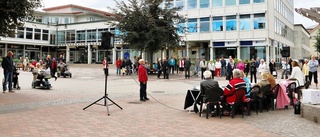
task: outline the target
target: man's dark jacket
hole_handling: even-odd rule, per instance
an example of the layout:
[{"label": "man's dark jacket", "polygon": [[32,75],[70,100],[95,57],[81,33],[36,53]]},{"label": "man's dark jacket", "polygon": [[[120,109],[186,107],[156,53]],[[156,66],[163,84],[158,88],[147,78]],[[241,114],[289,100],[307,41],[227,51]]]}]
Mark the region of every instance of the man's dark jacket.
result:
[{"label": "man's dark jacket", "polygon": [[13,72],[13,59],[8,57],[7,55],[6,57],[4,57],[1,64],[3,69],[4,69],[4,72]]}]

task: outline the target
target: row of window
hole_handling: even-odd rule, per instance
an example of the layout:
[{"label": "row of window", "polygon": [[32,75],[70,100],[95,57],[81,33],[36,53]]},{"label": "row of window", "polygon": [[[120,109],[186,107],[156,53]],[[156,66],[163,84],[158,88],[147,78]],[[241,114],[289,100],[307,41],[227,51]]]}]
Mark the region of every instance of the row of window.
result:
[{"label": "row of window", "polygon": [[42,40],[47,41],[48,39],[49,34],[49,30],[33,28],[28,28],[28,27],[26,28],[20,27],[17,29],[17,33],[16,38],[29,39],[38,40]]},{"label": "row of window", "polygon": [[65,18],[61,17],[44,17],[43,23],[51,23],[64,24],[73,23],[70,17],[63,17]]},{"label": "row of window", "polygon": [[284,23],[279,19],[275,17],[275,33],[279,35],[284,37],[290,41],[293,41],[294,35],[293,37],[294,31],[290,28]]},{"label": "row of window", "polygon": [[266,1],[264,0],[174,0],[174,2],[170,4],[170,8],[175,6],[178,7],[182,7],[182,11],[183,10],[187,9],[185,7],[188,9],[205,8],[216,7],[227,6],[240,5],[244,4],[259,3],[263,3]]},{"label": "row of window", "polygon": [[288,7],[285,3],[284,1],[280,0],[274,0],[274,4],[276,11],[277,11],[285,18],[291,23],[294,24],[294,18],[293,7]]},{"label": "row of window", "polygon": [[[202,32],[208,32],[229,31],[244,30],[261,29],[265,29],[266,22],[265,19],[265,13],[261,13],[257,14],[247,14],[236,16],[238,15],[226,16],[221,16],[209,18],[210,17],[198,18],[200,19],[195,18],[189,19],[178,24],[177,29],[178,27],[177,33],[180,34],[187,32],[190,33],[195,33],[199,31]],[[199,24],[198,26],[198,22],[199,20]]]}]

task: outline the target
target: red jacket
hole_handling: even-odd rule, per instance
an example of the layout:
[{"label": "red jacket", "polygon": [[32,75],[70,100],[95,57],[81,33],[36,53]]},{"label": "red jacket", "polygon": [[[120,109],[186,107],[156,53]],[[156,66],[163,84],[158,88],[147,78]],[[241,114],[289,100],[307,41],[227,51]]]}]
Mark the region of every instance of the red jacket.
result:
[{"label": "red jacket", "polygon": [[148,77],[146,69],[144,66],[145,65],[139,65],[138,72],[138,76],[139,82],[147,82],[148,81]]},{"label": "red jacket", "polygon": [[[230,83],[225,87],[224,92],[224,97],[225,95],[226,97],[226,102],[229,103],[235,102],[236,98],[236,95],[234,94],[233,94],[236,89],[238,89],[240,87],[246,87],[246,85],[245,81],[241,78],[234,78],[228,82]],[[230,95],[232,96],[226,96],[226,95]],[[245,95],[244,98],[242,99],[245,99]],[[232,95],[230,94],[232,94],[234,95]]]},{"label": "red jacket", "polygon": [[121,60],[117,60],[116,63],[116,68],[120,68],[122,61]]}]

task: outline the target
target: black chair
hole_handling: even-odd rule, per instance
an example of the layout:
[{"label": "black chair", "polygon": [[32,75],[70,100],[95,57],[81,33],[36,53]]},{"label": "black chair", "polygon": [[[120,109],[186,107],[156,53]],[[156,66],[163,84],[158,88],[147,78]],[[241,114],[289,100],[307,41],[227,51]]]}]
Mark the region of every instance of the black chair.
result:
[{"label": "black chair", "polygon": [[235,113],[238,107],[240,107],[242,115],[242,117],[244,117],[243,112],[244,108],[243,107],[243,99],[246,93],[246,87],[241,87],[239,88],[233,92],[235,93],[231,94],[236,96],[236,99],[234,103],[232,104],[228,104],[231,106],[232,110],[232,118],[234,118]]},{"label": "black chair", "polygon": [[213,110],[210,108],[213,108],[215,106],[217,110],[217,113],[220,117],[221,119],[221,112],[222,112],[220,108],[220,96],[224,95],[223,94],[223,90],[219,87],[213,87],[205,91],[205,93],[203,95],[203,99],[201,100],[200,107],[200,111],[199,115],[201,118],[201,115],[203,103],[206,103],[206,117],[208,120],[209,113]]},{"label": "black chair", "polygon": [[[264,86],[263,86],[260,91],[261,94],[262,92],[262,96],[260,97],[261,96],[257,96],[257,102],[259,102],[259,108],[261,114],[262,112],[263,104],[264,100],[265,102],[266,96],[267,95],[271,92],[270,88],[271,90],[271,86],[272,85],[268,84]],[[268,107],[267,105],[267,112],[269,108]]]},{"label": "black chair", "polygon": [[296,92],[296,87],[297,89],[296,82],[291,82],[286,88],[286,92],[288,96],[290,99],[290,104],[293,105],[294,105],[294,101],[293,103],[294,99],[294,95]]},{"label": "black chair", "polygon": [[[274,110],[275,108],[275,104],[274,99],[278,98],[277,97],[280,86],[279,84],[276,85],[271,89],[270,90],[271,93],[270,94],[265,97],[270,100],[271,110]],[[272,94],[273,91],[275,93]]]},{"label": "black chair", "polygon": [[251,106],[254,106],[254,110],[256,111],[256,114],[258,114],[258,110],[256,104],[257,99],[256,101],[257,93],[261,92],[260,91],[260,86],[256,85],[253,87],[251,87],[249,93],[250,91],[250,100],[247,104],[248,115],[250,116]]}]

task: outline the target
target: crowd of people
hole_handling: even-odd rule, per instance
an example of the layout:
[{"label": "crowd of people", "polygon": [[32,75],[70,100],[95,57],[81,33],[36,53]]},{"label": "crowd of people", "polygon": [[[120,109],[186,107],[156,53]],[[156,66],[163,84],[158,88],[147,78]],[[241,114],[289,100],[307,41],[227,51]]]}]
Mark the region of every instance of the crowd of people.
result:
[{"label": "crowd of people", "polygon": [[[230,58],[230,62],[227,65],[227,75],[231,76],[229,80],[229,84],[225,86],[224,91],[222,96],[221,94],[221,99],[222,105],[225,109],[224,115],[229,115],[231,112],[230,106],[236,101],[236,96],[234,92],[241,87],[246,87],[246,95],[243,96],[243,102],[249,102],[250,95],[256,91],[254,90],[251,91],[250,87],[258,86],[260,89],[265,86],[270,84],[270,90],[277,85],[275,78],[272,74],[275,69],[274,60],[269,63],[269,67],[265,63],[262,58],[259,63],[259,67],[255,67],[257,62],[254,59],[250,64],[242,63],[242,61],[238,61],[238,64],[233,64],[232,58]],[[289,59],[290,65],[283,60],[282,64],[283,69],[289,73],[287,74],[282,74],[288,76],[286,81],[295,80],[298,87],[305,86],[306,83],[310,82],[313,77],[316,88],[318,87],[317,72],[317,68],[319,64],[317,60],[315,60],[315,56],[311,56],[311,60],[304,59],[304,64],[300,65],[299,61]],[[207,89],[214,87],[219,87],[218,81],[214,81],[210,69],[208,70],[204,70],[203,75],[205,80],[200,83],[200,92],[205,93]],[[252,72],[259,72],[259,79],[257,83],[256,77],[254,83],[251,76],[251,83],[249,79],[248,81],[247,75],[246,66],[252,66],[248,69]],[[258,97],[262,98],[262,92],[255,93]],[[272,91],[271,95],[276,93]],[[255,75],[254,73],[250,75]],[[267,105],[266,107],[271,107]]]},{"label": "crowd of people", "polygon": [[[57,80],[57,76],[55,76],[57,71],[58,67],[62,67],[66,66],[64,56],[61,54],[58,59],[52,58],[51,60],[51,55],[47,55],[47,57],[43,60],[38,60],[40,61],[33,60],[30,64],[28,57],[20,57],[20,62],[18,62],[22,64],[22,70],[25,71],[32,71],[35,76],[33,80],[35,81],[37,77],[38,78],[43,78],[44,76],[42,72],[46,70],[49,71],[49,75]],[[16,70],[16,67],[12,57],[14,52],[10,51],[6,54],[8,55],[3,59],[1,64],[4,72],[3,90],[4,94],[8,88],[10,93],[16,92],[12,89],[16,87],[16,81],[14,81],[14,70]],[[15,83],[12,85],[13,81]]]}]

